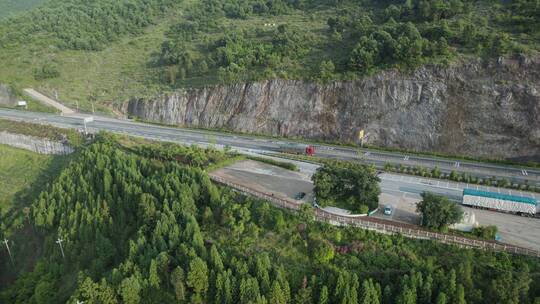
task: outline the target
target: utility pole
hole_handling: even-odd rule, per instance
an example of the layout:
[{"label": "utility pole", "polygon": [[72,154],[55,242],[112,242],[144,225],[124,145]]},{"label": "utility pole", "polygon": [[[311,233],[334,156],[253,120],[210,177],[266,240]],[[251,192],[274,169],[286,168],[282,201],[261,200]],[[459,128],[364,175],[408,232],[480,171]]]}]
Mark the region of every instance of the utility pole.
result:
[{"label": "utility pole", "polygon": [[94,119],[91,115],[91,117],[85,117],[83,120],[84,126],[84,130],[86,136],[88,134],[87,127],[87,123],[90,123],[94,121]]},{"label": "utility pole", "polygon": [[55,242],[58,244],[59,244],[61,250],[62,256],[64,259],[65,257],[62,244],[63,240],[59,237],[57,241]]},{"label": "utility pole", "polygon": [[3,239],[5,240],[3,241],[7,249],[10,259],[11,263],[14,264],[12,255],[10,249],[9,245],[9,241],[7,239]]}]

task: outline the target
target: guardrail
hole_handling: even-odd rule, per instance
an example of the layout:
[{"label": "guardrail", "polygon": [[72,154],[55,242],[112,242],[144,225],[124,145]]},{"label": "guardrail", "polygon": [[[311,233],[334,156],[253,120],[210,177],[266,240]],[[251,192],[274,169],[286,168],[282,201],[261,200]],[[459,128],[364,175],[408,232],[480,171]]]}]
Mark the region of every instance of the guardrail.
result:
[{"label": "guardrail", "polygon": [[[352,226],[364,229],[390,234],[394,234],[398,233],[404,236],[417,239],[433,240],[448,244],[453,244],[463,248],[474,248],[484,250],[489,250],[529,256],[540,257],[540,251],[533,250],[494,241],[479,240],[456,235],[429,231],[410,224],[399,223],[371,217],[359,217],[353,218],[332,214],[320,209],[315,209],[315,216],[317,220],[326,222],[333,225],[344,226]],[[215,182],[228,186],[240,191],[266,200],[278,207],[288,209],[295,212],[299,210],[300,204],[295,201],[276,197],[272,194],[266,193],[243,186],[226,180],[218,176],[210,174],[210,178]]]}]

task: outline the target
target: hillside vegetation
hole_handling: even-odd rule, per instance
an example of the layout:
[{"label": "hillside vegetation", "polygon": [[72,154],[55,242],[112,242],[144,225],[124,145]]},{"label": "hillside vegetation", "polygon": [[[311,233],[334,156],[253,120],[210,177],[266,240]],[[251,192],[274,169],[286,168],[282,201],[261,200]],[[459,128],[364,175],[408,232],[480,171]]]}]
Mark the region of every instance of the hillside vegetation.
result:
[{"label": "hillside vegetation", "polygon": [[27,10],[42,4],[46,0],[4,0],[0,2],[0,19],[8,17]]},{"label": "hillside vegetation", "polygon": [[[26,227],[21,227],[21,232],[35,236],[37,248],[24,248],[29,252],[36,252],[36,264],[21,271],[21,257],[12,266],[4,255],[1,274],[15,273],[18,278],[0,290],[0,302],[5,303],[116,303],[314,303],[329,304],[384,303],[531,303],[540,296],[538,284],[540,265],[537,259],[465,249],[426,241],[412,240],[351,228],[340,228],[314,222],[311,207],[307,206],[297,215],[273,207],[267,202],[247,197],[212,183],[204,169],[231,156],[211,148],[205,150],[194,147],[156,146],[126,146],[107,136],[100,136],[97,142],[81,150],[78,156],[32,204]],[[8,235],[0,235],[17,240],[18,232]],[[65,258],[56,240],[61,237]]]},{"label": "hillside vegetation", "polygon": [[540,4],[535,0],[496,1],[480,0],[387,0],[383,1],[365,0],[275,0],[271,1],[249,0],[205,0],[201,1],[139,0],[114,1],[50,0],[42,7],[0,23],[0,60],[5,64],[0,67],[0,82],[38,86],[48,92],[59,91],[60,99],[73,103],[78,100],[83,108],[89,108],[92,102],[102,107],[135,95],[141,96],[177,88],[273,78],[309,79],[322,82],[363,77],[384,69],[397,68],[406,71],[427,63],[443,64],[472,57],[495,57],[504,55],[537,53],[540,40]]}]

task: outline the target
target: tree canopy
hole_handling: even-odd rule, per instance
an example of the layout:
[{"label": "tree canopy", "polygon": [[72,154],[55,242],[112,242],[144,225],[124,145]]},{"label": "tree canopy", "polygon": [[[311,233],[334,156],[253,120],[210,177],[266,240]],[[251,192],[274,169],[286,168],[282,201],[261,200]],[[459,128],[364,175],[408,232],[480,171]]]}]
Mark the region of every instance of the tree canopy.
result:
[{"label": "tree canopy", "polygon": [[333,206],[341,207],[354,212],[367,213],[368,210],[375,210],[378,206],[378,197],[380,193],[380,188],[378,184],[380,180],[377,176],[374,168],[366,165],[348,164],[337,163],[328,163],[317,169],[312,178],[315,186],[315,192],[317,199],[317,203],[322,206]]},{"label": "tree canopy", "polygon": [[448,198],[428,192],[424,192],[422,195],[422,200],[417,205],[417,212],[421,213],[422,221],[422,225],[437,230],[446,230],[449,225],[459,222],[463,216],[463,212],[461,208],[458,204],[451,202]]}]

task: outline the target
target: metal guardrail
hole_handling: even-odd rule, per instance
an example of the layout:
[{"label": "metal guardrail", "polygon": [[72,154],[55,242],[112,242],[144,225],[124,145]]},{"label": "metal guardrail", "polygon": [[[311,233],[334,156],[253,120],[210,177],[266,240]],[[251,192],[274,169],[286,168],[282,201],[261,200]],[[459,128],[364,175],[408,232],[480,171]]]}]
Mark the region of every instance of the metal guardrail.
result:
[{"label": "metal guardrail", "polygon": [[[529,256],[540,257],[540,251],[533,250],[525,248],[493,241],[478,240],[461,236],[430,231],[418,228],[412,225],[398,223],[370,217],[356,217],[354,218],[332,214],[320,209],[315,209],[315,216],[319,221],[323,221],[333,225],[346,226],[352,226],[382,233],[393,234],[399,233],[407,237],[418,239],[433,240],[448,244],[452,244],[457,245],[462,248],[473,248],[485,250],[489,250]],[[226,180],[220,177],[211,174],[210,177],[213,181],[233,188],[240,191],[266,200],[278,207],[288,209],[294,211],[299,211],[300,205],[295,201],[276,197],[272,194],[266,193],[243,186]]]}]

